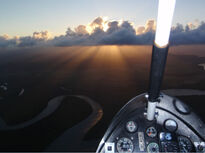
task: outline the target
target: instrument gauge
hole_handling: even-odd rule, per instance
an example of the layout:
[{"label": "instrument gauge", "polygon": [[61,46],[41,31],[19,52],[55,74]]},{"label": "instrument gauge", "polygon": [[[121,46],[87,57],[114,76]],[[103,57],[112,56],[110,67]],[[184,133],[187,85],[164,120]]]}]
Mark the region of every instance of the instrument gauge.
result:
[{"label": "instrument gauge", "polygon": [[187,152],[193,152],[193,144],[192,143],[187,137],[183,136],[179,136],[178,139],[179,146],[180,150],[180,152],[184,152],[182,153]]},{"label": "instrument gauge", "polygon": [[156,137],[157,133],[157,131],[155,127],[149,127],[146,131],[147,136],[151,137],[152,138]]},{"label": "instrument gauge", "polygon": [[126,124],[126,130],[131,133],[132,133],[136,132],[137,128],[137,126],[136,122],[132,121],[128,121]]},{"label": "instrument gauge", "polygon": [[147,152],[150,153],[159,153],[159,145],[156,143],[153,142],[151,143],[147,146]]},{"label": "instrument gauge", "polygon": [[165,138],[167,141],[171,141],[172,140],[172,136],[171,133],[167,133],[165,134]]},{"label": "instrument gauge", "polygon": [[176,122],[177,121],[171,120],[173,119],[170,119],[166,120],[164,124],[165,128],[171,132],[172,132],[176,131],[178,126]]},{"label": "instrument gauge", "polygon": [[116,146],[117,148],[118,153],[132,153],[134,149],[134,147],[133,142],[128,138],[122,137],[124,138],[120,138],[118,141]]}]

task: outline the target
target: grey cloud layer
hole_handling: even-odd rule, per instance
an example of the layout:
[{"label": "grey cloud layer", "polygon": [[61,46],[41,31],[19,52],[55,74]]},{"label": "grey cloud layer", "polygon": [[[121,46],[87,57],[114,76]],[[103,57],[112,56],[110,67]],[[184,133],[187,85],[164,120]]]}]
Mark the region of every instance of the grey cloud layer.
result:
[{"label": "grey cloud layer", "polygon": [[[0,36],[0,47],[20,47],[41,46],[62,46],[85,45],[130,45],[128,44],[144,45],[153,44],[155,28],[155,24],[154,20],[148,20],[145,26],[140,26],[135,29],[133,25],[127,21],[123,21],[120,25],[119,21],[113,21],[107,22],[108,27],[106,31],[104,31],[103,26],[103,20],[101,17],[97,17],[90,25],[90,26],[94,27],[93,31],[90,35],[88,32],[85,25],[80,25],[73,30],[68,28],[65,34],[51,39],[50,38],[49,32],[45,31],[46,32],[34,32],[32,36],[21,37],[17,37],[10,39],[6,36]],[[192,24],[184,26],[179,24],[172,28],[170,40],[170,45],[191,44],[205,44],[205,22],[201,22],[196,28]]]}]

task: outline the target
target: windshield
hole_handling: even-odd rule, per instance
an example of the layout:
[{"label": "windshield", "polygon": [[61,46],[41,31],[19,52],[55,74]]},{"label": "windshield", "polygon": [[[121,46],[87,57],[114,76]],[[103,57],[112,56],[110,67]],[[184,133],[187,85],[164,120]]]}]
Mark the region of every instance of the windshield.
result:
[{"label": "windshield", "polygon": [[[154,0],[145,1],[135,0],[126,1],[122,0],[99,0],[68,0],[37,0],[33,1],[21,0],[15,1],[1,0],[0,11],[0,136],[0,151],[82,151],[95,152],[98,145],[114,115],[132,98],[147,91],[148,87],[152,47],[156,29],[157,9],[158,1]],[[163,92],[176,97],[189,104],[205,122],[205,114],[202,106],[205,99],[205,21],[204,0],[181,0],[176,2],[176,6],[170,38],[170,48],[162,88]]]}]

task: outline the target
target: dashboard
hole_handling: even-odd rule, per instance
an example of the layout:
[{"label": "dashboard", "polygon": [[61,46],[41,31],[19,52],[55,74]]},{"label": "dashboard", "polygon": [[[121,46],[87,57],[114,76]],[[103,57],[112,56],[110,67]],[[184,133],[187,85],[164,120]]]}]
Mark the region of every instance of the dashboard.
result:
[{"label": "dashboard", "polygon": [[[176,108],[176,99],[165,95],[162,98],[164,99],[158,105],[156,115],[156,119],[152,121],[148,121],[146,118],[146,99],[144,94],[138,97],[133,99],[124,106],[121,110],[115,117],[112,122],[105,134],[98,148],[97,152],[114,153],[116,152],[121,153],[144,152],[152,153],[165,152],[205,152],[205,148],[204,137],[205,127],[201,120],[194,113],[189,110],[188,106],[181,102],[177,105],[181,106]],[[203,127],[200,129],[195,129],[199,124]],[[189,124],[193,121],[193,125]],[[184,119],[188,118],[188,120]]]},{"label": "dashboard", "polygon": [[178,135],[173,131],[166,130],[171,127],[172,129],[177,128],[176,126],[176,122],[172,120],[167,120],[167,122],[171,122],[171,124],[167,125],[167,129],[156,124],[156,121],[150,122],[146,120],[144,120],[144,116],[140,118],[136,119],[135,118],[131,118],[125,123],[120,124],[118,129],[114,132],[112,137],[113,137],[111,146],[115,146],[115,148],[109,147],[108,143],[107,145],[106,152],[113,149],[115,153],[116,151],[122,153],[143,152],[155,153],[160,152],[194,152],[194,146],[191,141],[188,137],[182,135]]}]

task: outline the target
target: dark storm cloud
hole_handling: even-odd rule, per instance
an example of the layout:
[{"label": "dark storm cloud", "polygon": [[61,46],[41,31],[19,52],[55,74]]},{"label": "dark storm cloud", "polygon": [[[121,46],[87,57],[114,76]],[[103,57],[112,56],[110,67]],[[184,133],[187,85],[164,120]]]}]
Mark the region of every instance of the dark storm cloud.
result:
[{"label": "dark storm cloud", "polygon": [[14,45],[14,48],[17,44],[17,39],[15,38],[9,39],[5,36],[0,36],[0,47],[13,47]]},{"label": "dark storm cloud", "polygon": [[84,25],[80,25],[76,28],[75,29],[76,33],[84,35],[89,33],[87,31],[86,29],[86,26]]},{"label": "dark storm cloud", "polygon": [[172,29],[172,31],[170,39],[171,44],[175,45],[186,44],[205,44],[205,22],[201,22],[201,23],[197,28],[193,29],[191,29],[188,25],[184,27],[180,24],[176,24],[178,25]]},{"label": "dark storm cloud", "polygon": [[118,27],[118,22],[117,24],[116,21],[109,24],[109,29],[105,33],[104,37],[101,38],[99,44],[116,44],[120,45],[125,44],[142,44],[146,42],[148,44],[150,44],[152,40],[153,39],[147,39],[147,35],[149,35],[150,38],[153,38],[153,33],[151,32],[147,32],[146,34],[136,35],[136,32],[132,25],[129,22],[125,21],[119,26]]},{"label": "dark storm cloud", "polygon": [[96,18],[91,24],[91,26],[95,26],[95,28],[91,34],[89,34],[85,32],[86,28],[84,27],[83,26],[83,32],[81,32],[82,30],[76,29],[73,32],[69,27],[65,35],[59,36],[61,37],[55,37],[52,41],[51,39],[51,44],[53,44],[57,46],[61,46],[80,45],[111,45],[118,44],[116,45],[135,44],[152,44],[154,36],[154,34],[153,30],[150,30],[140,35],[136,35],[136,32],[133,26],[127,21],[123,21],[121,24],[117,21],[107,22],[108,28],[105,32],[103,29],[103,19],[99,18]]},{"label": "dark storm cloud", "polygon": [[[34,32],[32,36],[10,38],[6,35],[0,37],[0,47],[20,47],[43,46],[63,46],[84,45],[127,45],[131,44],[142,45],[153,44],[155,29],[155,20],[148,20],[144,26],[140,26],[136,29],[130,22],[126,21],[118,22],[120,21],[106,21],[102,18],[98,16],[93,22],[86,26],[84,25],[80,25],[73,30],[68,28],[64,35],[59,36],[51,38],[48,31],[38,32]],[[205,44],[205,22],[201,22],[198,26],[194,25],[195,24],[190,23],[185,26],[181,24],[177,24],[176,26],[172,27],[170,39],[170,43],[173,45],[190,44]]]},{"label": "dark storm cloud", "polygon": [[2,48],[9,47],[28,47],[37,46],[48,45],[48,40],[50,36],[49,32],[48,31],[45,31],[41,32],[35,32],[34,31],[33,36],[29,36],[19,37],[9,38],[9,36],[5,35],[4,36],[0,36],[0,47],[4,47]]},{"label": "dark storm cloud", "polygon": [[48,39],[49,39],[50,35],[48,31],[44,31],[40,32],[34,32],[32,38],[31,36],[21,37],[19,39],[18,45],[19,47],[23,47],[38,46],[44,45],[46,44]]}]

